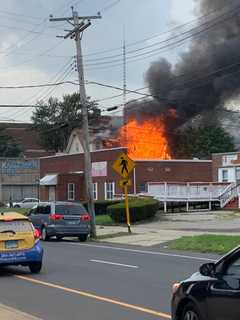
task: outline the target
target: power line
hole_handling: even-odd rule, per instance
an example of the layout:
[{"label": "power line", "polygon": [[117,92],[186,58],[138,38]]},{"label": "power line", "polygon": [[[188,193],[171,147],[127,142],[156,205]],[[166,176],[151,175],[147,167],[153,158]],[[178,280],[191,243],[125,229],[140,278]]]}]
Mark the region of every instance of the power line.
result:
[{"label": "power line", "polygon": [[[218,12],[222,12],[227,8],[228,10],[230,6],[228,2],[228,4],[224,6],[220,9],[214,10],[212,11],[207,14],[201,16],[196,19],[191,20],[186,23],[179,25],[173,28],[153,36],[134,42],[128,44],[127,42],[126,47],[130,47],[153,39],[171,33],[171,34],[175,32],[173,31],[178,31],[189,25],[193,24],[197,22],[205,19],[217,13]],[[120,46],[118,47],[106,50],[95,52],[89,53],[84,55],[84,58],[90,56],[100,55],[105,53],[117,51],[121,51],[122,49],[122,47]],[[232,0],[231,3],[234,3],[234,0]]]},{"label": "power line", "polygon": [[[200,36],[202,33],[207,31],[218,25],[218,24],[230,19],[239,14],[239,12],[235,11],[229,16],[228,16],[224,19],[216,21],[216,22],[206,26],[206,28],[199,30],[198,30],[194,33],[192,33],[188,31],[185,37],[181,38],[176,41],[172,43],[167,43],[170,40],[165,40],[160,43],[166,43],[166,44],[158,48],[145,52],[128,57],[127,56],[127,61],[139,61],[135,58],[141,57],[142,58],[138,60],[142,60],[144,56],[145,58],[147,55],[147,58],[152,56],[155,52],[157,54],[161,51],[165,49],[170,48],[174,46],[179,45],[192,38],[193,37]],[[87,67],[107,65],[117,63],[123,60],[121,59],[115,59],[107,61],[94,63],[90,63],[86,64]],[[132,52],[136,52],[142,50],[146,50],[144,49],[151,46],[146,46],[146,47],[131,51]],[[170,38],[173,39],[177,37],[175,37]],[[104,57],[105,60],[108,57]],[[116,55],[119,56],[121,55]]]}]

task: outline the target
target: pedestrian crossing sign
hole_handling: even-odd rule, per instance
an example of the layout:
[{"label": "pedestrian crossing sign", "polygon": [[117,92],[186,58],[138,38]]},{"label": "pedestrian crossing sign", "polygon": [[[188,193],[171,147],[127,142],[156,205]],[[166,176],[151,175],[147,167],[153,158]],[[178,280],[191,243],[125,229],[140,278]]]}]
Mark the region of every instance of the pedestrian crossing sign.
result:
[{"label": "pedestrian crossing sign", "polygon": [[114,162],[112,166],[112,167],[121,177],[126,178],[127,178],[134,168],[135,166],[135,162],[130,158],[129,158],[127,154],[123,153],[118,156],[118,157]]}]

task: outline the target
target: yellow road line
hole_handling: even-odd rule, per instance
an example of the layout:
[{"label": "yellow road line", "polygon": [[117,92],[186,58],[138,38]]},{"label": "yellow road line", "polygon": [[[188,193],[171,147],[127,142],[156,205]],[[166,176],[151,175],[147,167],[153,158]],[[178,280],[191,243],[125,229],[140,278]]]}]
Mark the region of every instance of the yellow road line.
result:
[{"label": "yellow road line", "polygon": [[37,284],[48,287],[61,290],[66,292],[76,294],[82,296],[100,301],[118,305],[125,308],[135,310],[144,313],[159,317],[166,319],[171,319],[171,315],[164,313],[151,309],[123,302],[113,299],[112,299],[102,296],[97,295],[83,291],[78,290],[69,288],[59,285],[48,282],[41,281],[30,277],[22,276],[15,276],[19,279],[23,280]]}]

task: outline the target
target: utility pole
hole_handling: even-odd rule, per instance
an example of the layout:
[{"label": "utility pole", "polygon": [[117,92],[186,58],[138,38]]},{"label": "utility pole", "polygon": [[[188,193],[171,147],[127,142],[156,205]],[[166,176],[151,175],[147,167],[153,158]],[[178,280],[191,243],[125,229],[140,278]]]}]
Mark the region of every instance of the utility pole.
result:
[{"label": "utility pole", "polygon": [[80,101],[82,109],[83,129],[83,146],[84,152],[85,176],[86,192],[88,203],[88,211],[91,216],[91,237],[96,239],[96,232],[95,215],[93,193],[92,173],[92,169],[90,147],[89,125],[88,122],[88,112],[86,92],[85,85],[84,72],[82,50],[81,44],[82,36],[83,31],[88,28],[91,24],[91,19],[100,19],[101,17],[100,13],[95,16],[78,16],[78,12],[74,11],[72,6],[72,17],[56,18],[50,17],[50,21],[57,22],[62,21],[66,21],[74,27],[72,30],[64,30],[68,33],[64,36],[61,37],[65,39],[69,38],[74,39],[76,44],[77,58],[77,68],[78,72],[79,84]]},{"label": "utility pole", "polygon": [[123,117],[124,135],[124,146],[127,146],[127,128],[125,125],[127,124],[126,107],[126,102],[127,84],[127,72],[126,55],[126,49],[125,32],[125,27],[124,25],[123,38]]}]

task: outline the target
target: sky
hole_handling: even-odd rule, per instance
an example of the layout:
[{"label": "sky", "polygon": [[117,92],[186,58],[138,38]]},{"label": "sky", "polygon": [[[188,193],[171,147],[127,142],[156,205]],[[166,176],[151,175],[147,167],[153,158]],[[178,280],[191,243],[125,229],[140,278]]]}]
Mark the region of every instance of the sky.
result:
[{"label": "sky", "polygon": [[[100,11],[103,19],[93,20],[91,26],[83,34],[82,42],[86,80],[119,87],[123,87],[123,42],[125,37],[127,56],[127,89],[134,90],[146,86],[144,76],[151,63],[162,57],[166,57],[174,62],[181,50],[186,50],[186,48],[171,49],[160,51],[156,50],[152,55],[146,53],[157,48],[157,44],[171,35],[168,31],[195,18],[196,0],[77,0],[9,0],[1,3],[0,14],[0,86],[15,86],[43,84],[69,80],[77,81],[77,74],[74,68],[75,42],[69,38],[65,40],[57,37],[65,34],[64,30],[72,27],[66,22],[49,22],[50,13],[55,17],[66,17],[71,16],[71,5],[81,15],[95,15]],[[60,98],[65,94],[76,92],[79,87],[72,85],[65,85],[60,87],[27,89],[0,89],[0,105],[35,105],[38,100],[46,100],[52,96]],[[19,122],[30,121],[33,108],[0,108],[0,121],[15,121]],[[120,91],[92,84],[87,84],[86,88],[88,96],[95,100],[99,100],[123,93]],[[103,110],[114,105],[122,104],[123,98],[119,97],[98,102]],[[134,94],[128,94],[127,100],[140,97]],[[150,48],[143,49],[146,45]]]}]

